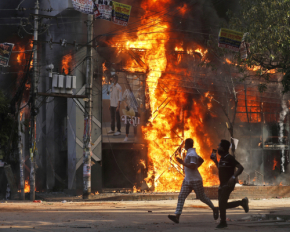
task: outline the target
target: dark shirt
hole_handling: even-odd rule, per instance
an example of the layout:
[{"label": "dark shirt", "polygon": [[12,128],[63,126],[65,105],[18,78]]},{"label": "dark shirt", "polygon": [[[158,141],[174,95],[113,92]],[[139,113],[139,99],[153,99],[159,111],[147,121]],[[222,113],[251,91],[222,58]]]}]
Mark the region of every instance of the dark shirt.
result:
[{"label": "dark shirt", "polygon": [[220,185],[221,186],[227,185],[227,184],[229,180],[234,174],[235,168],[239,163],[232,155],[228,154],[223,157],[222,156],[218,164],[219,173]]}]

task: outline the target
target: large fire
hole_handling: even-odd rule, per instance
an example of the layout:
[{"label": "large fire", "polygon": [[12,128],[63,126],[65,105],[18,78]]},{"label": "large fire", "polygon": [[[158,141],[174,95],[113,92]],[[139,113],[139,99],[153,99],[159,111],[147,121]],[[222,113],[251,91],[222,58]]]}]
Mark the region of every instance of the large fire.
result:
[{"label": "large fire", "polygon": [[[256,96],[252,96],[247,94],[247,99],[245,99],[245,90],[243,91],[241,91],[238,95],[238,100],[239,98],[237,109],[237,115],[238,119],[242,122],[248,122],[255,123],[261,122],[261,106],[260,99]],[[247,112],[248,110],[248,116],[246,112]]]},{"label": "large fire", "polygon": [[[144,136],[148,143],[148,158],[149,156],[147,184],[152,190],[162,192],[175,191],[179,191],[184,177],[182,173],[178,171],[169,159],[185,138],[190,138],[194,139],[194,146],[198,154],[204,158],[205,162],[199,169],[203,178],[204,186],[210,186],[219,184],[217,176],[212,174],[214,167],[214,163],[209,159],[211,150],[214,146],[209,135],[205,130],[203,120],[208,110],[198,101],[193,99],[192,95],[184,92],[168,91],[164,91],[165,88],[176,85],[181,81],[180,73],[187,73],[186,69],[177,68],[178,60],[175,63],[168,59],[167,44],[170,38],[170,34],[168,30],[170,26],[167,21],[162,19],[163,13],[170,3],[170,0],[153,1],[147,0],[143,0],[141,6],[145,12],[135,38],[125,33],[121,36],[112,40],[112,45],[117,48],[121,53],[125,51],[133,56],[134,52],[138,52],[138,57],[127,61],[124,68],[129,71],[139,71],[146,72],[148,69],[146,84],[149,91],[150,105],[152,116],[147,125],[142,128]],[[186,49],[184,54],[193,55],[197,52],[201,58],[206,54],[206,51],[200,47],[194,47],[191,49]],[[181,15],[184,15],[187,8],[185,4],[179,9]],[[183,51],[183,48],[177,46],[175,51]],[[161,13],[157,14],[151,14],[156,11]],[[160,87],[163,82],[165,87]],[[170,83],[165,79],[171,79]]]}]

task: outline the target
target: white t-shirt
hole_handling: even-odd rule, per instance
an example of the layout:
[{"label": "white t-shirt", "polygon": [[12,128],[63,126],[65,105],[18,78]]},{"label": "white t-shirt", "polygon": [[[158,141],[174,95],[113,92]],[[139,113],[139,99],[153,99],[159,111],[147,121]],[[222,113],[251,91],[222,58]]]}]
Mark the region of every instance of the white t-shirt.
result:
[{"label": "white t-shirt", "polygon": [[[187,181],[198,181],[202,180],[202,178],[197,168],[195,169],[191,169],[184,166],[185,173],[185,177],[184,180]],[[192,163],[196,164],[198,163],[198,159],[199,157],[195,150],[195,148],[191,148],[189,149],[188,149],[184,162],[189,164]]]},{"label": "white t-shirt", "polygon": [[115,107],[119,106],[118,105],[118,102],[121,101],[122,101],[122,88],[117,82],[116,85],[114,84],[111,86],[110,91],[110,106]]}]

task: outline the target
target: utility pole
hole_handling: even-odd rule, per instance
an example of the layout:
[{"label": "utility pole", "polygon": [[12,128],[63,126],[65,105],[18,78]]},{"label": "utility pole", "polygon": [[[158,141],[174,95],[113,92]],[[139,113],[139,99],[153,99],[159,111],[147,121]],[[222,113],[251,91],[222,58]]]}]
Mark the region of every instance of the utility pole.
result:
[{"label": "utility pole", "polygon": [[20,113],[18,116],[18,150],[19,154],[20,172],[20,186],[21,190],[20,197],[21,200],[25,200],[24,183],[24,165],[23,150],[24,152],[23,145],[24,147],[23,141],[23,137],[21,131],[22,124],[23,118],[25,116],[24,112],[21,119],[20,117]]},{"label": "utility pole", "polygon": [[30,125],[30,160],[31,164],[30,175],[30,200],[35,200],[35,160],[37,148],[36,147],[36,117],[37,113],[36,104],[35,105],[36,101],[37,79],[38,72],[37,67],[37,51],[38,29],[38,22],[39,6],[39,2],[40,1],[36,0],[35,8],[34,25],[34,30],[33,51],[33,74],[31,84],[31,113],[30,118],[31,116]]},{"label": "utility pole", "polygon": [[90,197],[91,189],[91,152],[92,154],[91,145],[91,138],[92,116],[92,93],[93,71],[92,57],[93,29],[93,15],[88,13],[87,20],[87,38],[88,42],[87,51],[87,55],[86,86],[86,91],[85,91],[87,98],[85,102],[84,125],[83,148],[83,199],[87,199]]}]

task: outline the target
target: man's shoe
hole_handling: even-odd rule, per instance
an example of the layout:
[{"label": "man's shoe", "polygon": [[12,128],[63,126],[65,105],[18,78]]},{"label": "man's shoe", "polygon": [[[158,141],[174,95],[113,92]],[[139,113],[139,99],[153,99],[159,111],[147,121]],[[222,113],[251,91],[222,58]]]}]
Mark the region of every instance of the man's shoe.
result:
[{"label": "man's shoe", "polygon": [[175,215],[168,215],[168,218],[172,221],[178,224],[179,222],[179,221]]},{"label": "man's shoe", "polygon": [[249,204],[248,206],[249,202],[249,201],[247,197],[246,197],[242,199],[242,206],[246,213],[250,212],[249,211]]},{"label": "man's shoe", "polygon": [[106,133],[108,134],[112,134],[116,132],[111,130],[108,132]]},{"label": "man's shoe", "polygon": [[227,225],[226,221],[221,221],[219,225],[218,224],[216,228],[219,229],[226,228],[227,226]]},{"label": "man's shoe", "polygon": [[217,207],[216,206],[213,210],[213,214],[214,220],[217,220],[219,217],[219,208]]},{"label": "man's shoe", "polygon": [[127,142],[128,141],[128,137],[124,137],[126,138],[122,141],[124,142]]},{"label": "man's shoe", "polygon": [[118,131],[114,133],[114,136],[122,135],[120,134],[122,133]]}]

